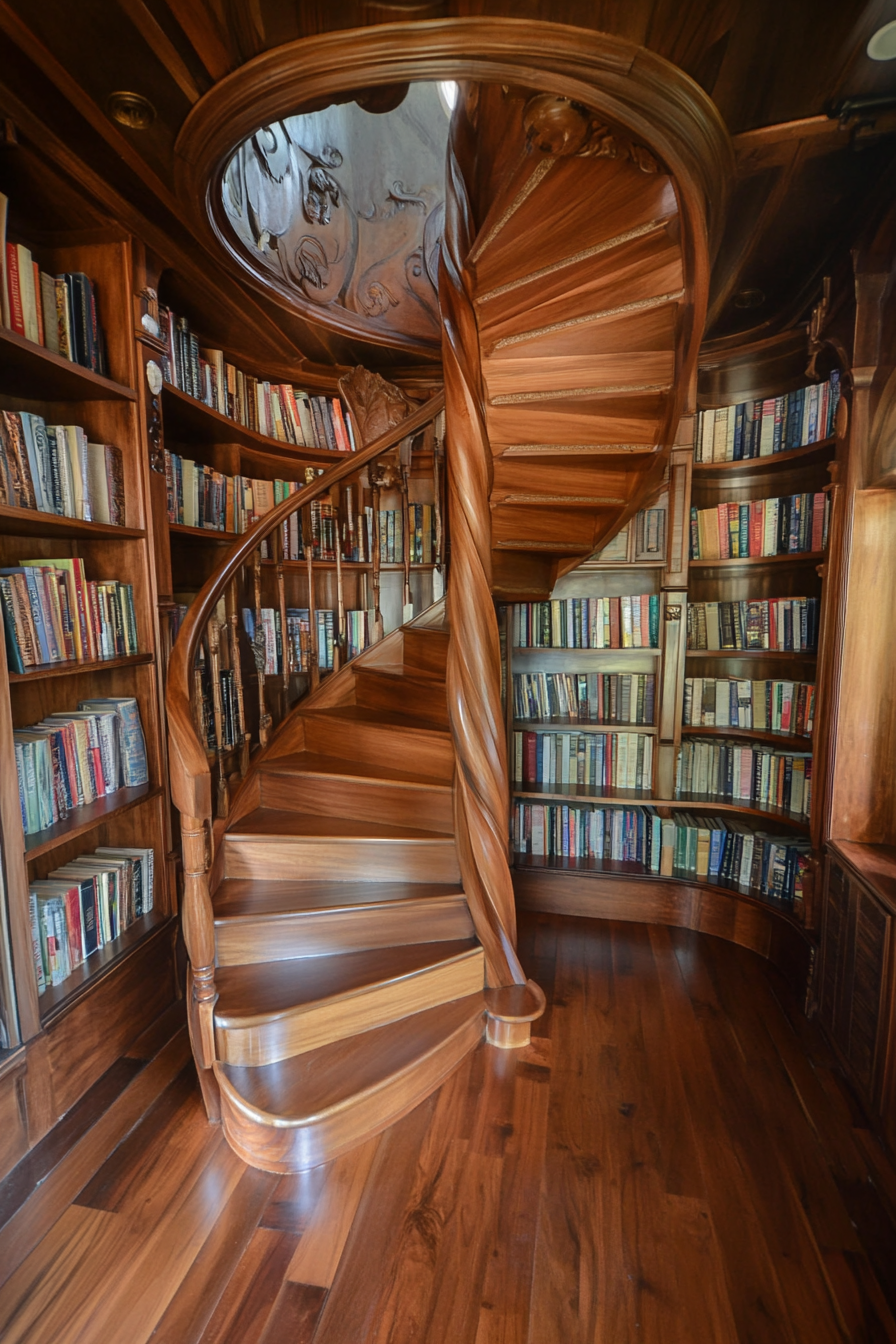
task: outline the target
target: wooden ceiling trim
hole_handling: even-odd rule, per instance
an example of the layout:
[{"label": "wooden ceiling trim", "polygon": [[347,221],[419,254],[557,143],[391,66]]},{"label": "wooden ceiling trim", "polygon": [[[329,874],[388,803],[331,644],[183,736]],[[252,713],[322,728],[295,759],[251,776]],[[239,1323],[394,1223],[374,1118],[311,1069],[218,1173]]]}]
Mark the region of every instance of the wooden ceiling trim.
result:
[{"label": "wooden ceiling trim", "polygon": [[123,160],[128,166],[154,193],[162,204],[177,217],[181,212],[181,206],[167,184],[158,177],[101,108],[97,105],[57,59],[31,31],[4,0],[0,0],[0,30],[49,78],[72,105]]},{"label": "wooden ceiling trim", "polygon": [[216,82],[224,78],[237,64],[236,57],[203,0],[165,0],[168,8],[211,78]]},{"label": "wooden ceiling trim", "polygon": [[119,5],[137,29],[148,46],[168,70],[179,87],[191,104],[196,103],[202,94],[186,64],[164,30],[142,0],[118,0]]},{"label": "wooden ceiling trim", "polygon": [[[222,254],[228,267],[290,312],[300,311],[297,303],[266,285],[263,278],[247,272],[223,213],[220,180],[237,146],[260,127],[354,89],[414,80],[452,79],[530,87],[581,102],[628,131],[660,158],[674,178],[684,229],[683,244],[698,311],[685,339],[699,341],[711,260],[718,238],[735,162],[727,132],[711,100],[689,77],[657,55],[615,36],[560,24],[505,18],[449,18],[428,23],[398,22],[367,29],[344,30],[298,41],[264,52],[224,79],[195,105],[181,130],[176,147],[177,193],[197,233]],[[341,310],[315,313],[316,322],[351,337],[369,336],[352,315]],[[420,343],[396,338],[386,341],[397,348],[418,350]],[[692,362],[690,348],[683,363]]]}]

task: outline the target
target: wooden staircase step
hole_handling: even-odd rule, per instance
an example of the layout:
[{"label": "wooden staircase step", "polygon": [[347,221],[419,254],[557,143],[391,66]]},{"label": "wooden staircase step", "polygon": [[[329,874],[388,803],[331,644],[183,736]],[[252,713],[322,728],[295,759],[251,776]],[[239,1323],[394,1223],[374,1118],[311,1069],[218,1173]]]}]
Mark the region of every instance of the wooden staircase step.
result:
[{"label": "wooden staircase step", "polygon": [[637,396],[642,391],[653,392],[658,387],[667,388],[673,381],[675,353],[672,347],[636,352],[595,353],[583,339],[577,353],[561,355],[553,359],[521,345],[504,358],[483,362],[482,370],[488,399],[494,405],[501,398],[519,394],[526,400],[533,388],[562,399],[563,394],[580,389],[610,389],[609,395],[621,395],[619,390],[633,389]]},{"label": "wooden staircase step", "polygon": [[403,663],[408,667],[427,671],[444,676],[447,662],[447,654],[450,635],[446,627],[409,626],[403,629]]},{"label": "wooden staircase step", "polygon": [[400,664],[391,666],[359,666],[355,673],[355,699],[357,704],[377,709],[396,710],[404,714],[412,714],[438,728],[448,728],[447,698],[444,675]]},{"label": "wooden staircase step", "polygon": [[238,820],[224,838],[224,873],[226,877],[255,877],[262,873],[268,878],[325,878],[338,881],[368,877],[371,881],[412,880],[458,882],[459,872],[453,836],[438,832],[388,825],[367,820],[297,812],[281,809],[259,808]]},{"label": "wooden staircase step", "polygon": [[453,941],[473,938],[473,925],[462,887],[446,883],[305,883],[294,881],[268,882],[226,879],[215,895],[216,954],[218,967],[330,955],[412,943]]},{"label": "wooden staircase step", "polygon": [[405,769],[447,782],[453,777],[454,755],[450,732],[418,717],[359,705],[341,705],[336,707],[316,709],[311,706],[303,715],[306,748],[313,751],[374,764],[384,761],[394,768]]},{"label": "wooden staircase step", "polygon": [[331,1160],[401,1118],[435,1089],[483,1038],[483,995],[475,993],[367,1031],[353,1039],[335,1042],[278,1063],[252,1068],[216,1063],[215,1070],[221,1090],[223,1127],[230,1144],[245,1161],[263,1169],[280,1173],[304,1170]]},{"label": "wooden staircase step", "polygon": [[217,1000],[215,1014],[217,1057],[224,1063],[253,1066],[274,1063],[454,999],[482,991],[484,984],[484,957],[481,947],[470,939],[422,943],[275,962],[264,965],[239,965],[219,968],[216,977]]},{"label": "wooden staircase step", "polygon": [[261,803],[266,807],[309,813],[392,823],[411,815],[418,828],[453,834],[452,788],[448,782],[366,761],[353,761],[311,752],[298,752],[260,762],[259,774]]}]

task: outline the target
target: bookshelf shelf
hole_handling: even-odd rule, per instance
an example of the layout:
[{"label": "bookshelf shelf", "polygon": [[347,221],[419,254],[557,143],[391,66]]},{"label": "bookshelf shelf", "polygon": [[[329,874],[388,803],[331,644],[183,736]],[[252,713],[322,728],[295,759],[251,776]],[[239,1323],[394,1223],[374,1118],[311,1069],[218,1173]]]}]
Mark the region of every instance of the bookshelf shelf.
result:
[{"label": "bookshelf shelf", "polygon": [[161,786],[145,785],[121,790],[72,811],[67,819],[41,831],[25,837],[25,852],[27,860],[31,861],[50,852],[62,844],[87,834],[98,826],[144,803],[161,796],[163,792]]},{"label": "bookshelf shelf", "polygon": [[512,723],[514,731],[541,731],[572,730],[580,732],[595,732],[599,733],[616,732],[628,732],[653,735],[657,734],[657,726],[649,724],[622,722],[602,723],[593,721],[571,720],[540,720],[514,719]]},{"label": "bookshelf shelf", "polygon": [[341,460],[350,454],[295,445],[288,442],[270,438],[246,427],[215,410],[166,382],[162,391],[166,432],[168,439],[213,445],[222,443],[236,444],[254,453],[283,460],[284,467],[307,463],[326,465]]},{"label": "bookshelf shelf", "polygon": [[804,935],[804,925],[784,903],[767,897],[753,888],[748,888],[737,883],[721,881],[710,881],[690,872],[675,869],[672,874],[655,873],[639,863],[596,859],[574,859],[514,853],[512,866],[519,871],[554,871],[598,877],[605,875],[624,880],[634,879],[659,884],[674,882],[690,885],[772,911]]},{"label": "bookshelf shelf", "polygon": [[742,649],[709,650],[703,649],[686,649],[686,655],[688,659],[694,658],[725,659],[781,659],[785,660],[814,661],[817,657],[817,650],[797,651],[792,650]]},{"label": "bookshelf shelf", "polygon": [[580,656],[589,659],[643,657],[658,658],[662,656],[663,649],[652,647],[588,648],[560,646],[527,646],[525,647],[514,647],[512,651],[514,659],[534,657],[541,658],[562,657],[568,661],[570,656],[577,660]]},{"label": "bookshelf shelf", "polygon": [[151,937],[167,927],[173,928],[173,918],[154,909],[133,923],[112,942],[99,949],[83,962],[60,985],[47,987],[39,1001],[41,1023],[45,1027],[64,1010],[68,1010],[103,977],[120,964]]},{"label": "bookshelf shelf", "polygon": [[44,400],[70,401],[113,400],[136,402],[138,394],[131,388],[95,373],[21,336],[9,329],[0,327],[0,385],[7,393],[21,398],[38,397]]},{"label": "bookshelf shelf", "polygon": [[825,561],[825,552],[818,552],[795,552],[772,556],[735,558],[736,559],[690,559],[689,564],[691,569],[727,570],[745,568],[775,567],[783,564],[800,565],[815,565]]},{"label": "bookshelf shelf", "polygon": [[245,533],[226,532],[213,529],[194,527],[182,524],[174,524],[169,522],[168,526],[171,533],[188,539],[202,540],[214,542],[221,544],[229,544],[243,537]]},{"label": "bookshelf shelf", "polygon": [[741,740],[777,743],[781,746],[790,746],[800,750],[811,750],[812,737],[785,733],[781,731],[721,726],[717,727],[702,727],[683,724],[681,731],[684,736],[735,738]]},{"label": "bookshelf shelf", "polygon": [[677,810],[695,810],[739,814],[760,819],[765,822],[771,821],[788,826],[800,831],[809,832],[809,818],[792,814],[776,807],[751,804],[745,801],[727,802],[706,795],[690,794],[682,794],[666,804]]},{"label": "bookshelf shelf", "polygon": [[132,540],[145,538],[146,530],[64,517],[49,513],[0,504],[0,532],[8,535],[29,536],[49,536],[65,538],[90,540],[97,539]]},{"label": "bookshelf shelf", "polygon": [[9,673],[9,680],[11,686],[59,677],[100,673],[112,670],[149,664],[154,661],[153,655],[148,653],[137,654],[87,662],[77,661],[38,665],[23,673]]},{"label": "bookshelf shelf", "polygon": [[812,465],[828,456],[835,445],[835,439],[831,437],[814,443],[768,456],[731,461],[707,463],[694,463],[693,474],[695,478],[711,480],[724,473],[751,474],[763,473],[769,470],[777,471],[782,464],[796,463],[802,467]]},{"label": "bookshelf shelf", "polygon": [[629,802],[641,805],[663,805],[664,801],[655,797],[652,790],[644,789],[632,789],[604,786],[543,784],[518,782],[511,785],[512,795],[517,798],[529,798],[541,801],[555,801],[568,802],[589,801],[622,803]]}]

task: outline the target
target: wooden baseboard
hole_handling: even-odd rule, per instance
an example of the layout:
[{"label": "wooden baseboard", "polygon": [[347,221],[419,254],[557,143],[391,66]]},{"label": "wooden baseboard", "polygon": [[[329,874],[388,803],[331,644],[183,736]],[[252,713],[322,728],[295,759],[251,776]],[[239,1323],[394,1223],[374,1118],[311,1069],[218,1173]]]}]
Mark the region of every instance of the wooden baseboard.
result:
[{"label": "wooden baseboard", "polygon": [[513,879],[518,909],[619,921],[663,924],[715,935],[752,950],[771,961],[782,972],[803,1003],[814,951],[809,935],[784,913],[722,888],[672,879],[645,878],[584,872],[514,869]]}]

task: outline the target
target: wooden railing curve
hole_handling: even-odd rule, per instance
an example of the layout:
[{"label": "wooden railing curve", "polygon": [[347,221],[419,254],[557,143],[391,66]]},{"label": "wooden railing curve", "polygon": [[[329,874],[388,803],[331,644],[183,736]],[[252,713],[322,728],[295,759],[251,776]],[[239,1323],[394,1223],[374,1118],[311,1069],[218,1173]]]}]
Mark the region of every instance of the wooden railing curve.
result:
[{"label": "wooden railing curve", "polygon": [[194,1053],[201,1068],[209,1069],[215,1059],[213,1013],[216,996],[214,976],[215,946],[213,913],[208,878],[211,861],[212,794],[210,769],[204,746],[198,739],[191,709],[190,689],[193,668],[201,639],[211,615],[229,583],[267,537],[272,536],[286,519],[349,475],[370,464],[430,422],[444,408],[444,395],[441,391],[358,453],[348,454],[313,481],[277,505],[232,546],[218,569],[212,574],[192,604],[176,639],[169,664],[166,702],[169,739],[169,767],[172,799],[181,815],[184,891],[181,914],[184,937],[192,972],[190,1022]]}]

